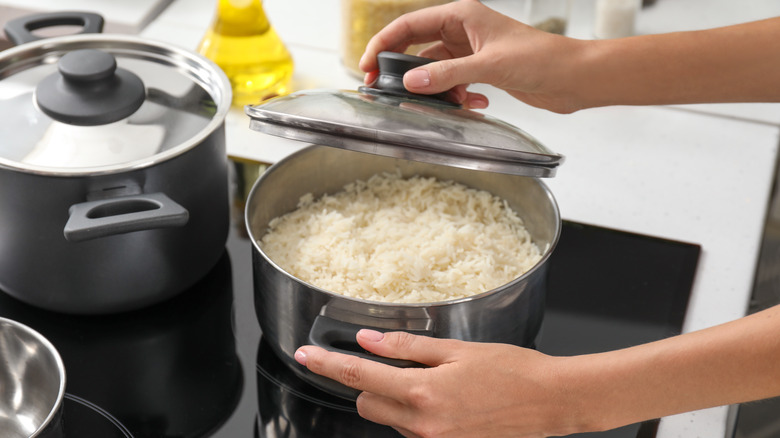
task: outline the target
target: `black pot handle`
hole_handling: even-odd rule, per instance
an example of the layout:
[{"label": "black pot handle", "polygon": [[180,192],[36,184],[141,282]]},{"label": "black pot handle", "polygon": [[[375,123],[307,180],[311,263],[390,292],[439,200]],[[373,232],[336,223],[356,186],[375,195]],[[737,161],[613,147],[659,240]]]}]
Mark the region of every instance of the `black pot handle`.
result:
[{"label": "black pot handle", "polygon": [[18,45],[42,39],[31,32],[43,28],[67,25],[82,26],[82,30],[76,34],[85,33],[101,33],[104,25],[104,18],[98,14],[89,12],[73,11],[64,11],[62,12],[44,13],[28,15],[24,16],[8,21],[4,28],[5,33],[10,41]]},{"label": "black pot handle", "polygon": [[124,196],[93,201],[72,205],[69,210],[70,216],[64,228],[64,236],[68,241],[77,242],[136,231],[185,226],[190,218],[187,210],[162,193],[147,194]]},{"label": "black pot handle", "polygon": [[321,347],[327,350],[347,354],[401,368],[423,368],[428,366],[414,361],[390,358],[379,356],[366,351],[356,342],[356,333],[361,329],[368,328],[379,331],[384,332],[389,330],[349,323],[331,318],[319,314],[315,319],[310,330],[309,337],[310,344]]}]

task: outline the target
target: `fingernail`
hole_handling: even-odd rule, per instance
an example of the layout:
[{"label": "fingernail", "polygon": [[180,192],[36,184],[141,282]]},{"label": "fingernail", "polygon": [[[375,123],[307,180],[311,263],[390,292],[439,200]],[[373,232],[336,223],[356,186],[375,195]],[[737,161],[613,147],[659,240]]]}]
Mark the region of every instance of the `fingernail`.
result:
[{"label": "fingernail", "polygon": [[416,88],[423,88],[429,86],[431,82],[430,75],[428,71],[424,69],[414,69],[407,72],[404,76],[404,81],[406,84],[408,86]]},{"label": "fingernail", "polygon": [[384,337],[384,333],[378,331],[367,329],[361,329],[357,334],[363,339],[372,342],[377,342],[381,341]]},{"label": "fingernail", "polygon": [[296,361],[300,364],[304,366],[306,366],[307,359],[307,355],[306,352],[301,349],[299,349],[294,353],[294,357]]},{"label": "fingernail", "polygon": [[487,100],[486,100],[482,98],[474,98],[469,101],[469,106],[470,108],[481,109],[487,108],[488,104]]}]

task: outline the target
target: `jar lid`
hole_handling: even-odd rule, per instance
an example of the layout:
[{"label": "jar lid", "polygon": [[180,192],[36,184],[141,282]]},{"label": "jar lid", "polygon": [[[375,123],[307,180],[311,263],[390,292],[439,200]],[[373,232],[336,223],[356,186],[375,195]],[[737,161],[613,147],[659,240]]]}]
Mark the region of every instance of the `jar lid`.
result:
[{"label": "jar lid", "polygon": [[412,94],[405,90],[402,83],[403,72],[433,60],[390,52],[383,52],[379,54],[380,76],[371,87],[361,87],[357,90],[306,90],[271,99],[261,104],[246,107],[246,113],[251,117],[250,128],[257,131],[292,139],[350,150],[469,169],[536,177],[552,177],[565,157],[551,151],[533,137],[517,127],[487,115],[466,109],[447,101],[443,97]]},{"label": "jar lid", "polygon": [[66,173],[70,174],[106,172],[153,164],[195,146],[219,124],[230,107],[230,85],[223,73],[209,61],[193,53],[136,37],[120,35],[83,34],[28,42],[0,52],[0,165],[37,173]]}]

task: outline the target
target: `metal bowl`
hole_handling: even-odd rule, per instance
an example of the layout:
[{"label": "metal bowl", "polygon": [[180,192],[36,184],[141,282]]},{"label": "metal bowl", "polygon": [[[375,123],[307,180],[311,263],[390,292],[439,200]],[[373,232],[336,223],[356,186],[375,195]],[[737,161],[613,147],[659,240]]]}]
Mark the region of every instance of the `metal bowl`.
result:
[{"label": "metal bowl", "polygon": [[62,359],[53,345],[39,333],[21,323],[0,317],[0,429],[6,438],[57,436],[65,391],[65,371]]}]

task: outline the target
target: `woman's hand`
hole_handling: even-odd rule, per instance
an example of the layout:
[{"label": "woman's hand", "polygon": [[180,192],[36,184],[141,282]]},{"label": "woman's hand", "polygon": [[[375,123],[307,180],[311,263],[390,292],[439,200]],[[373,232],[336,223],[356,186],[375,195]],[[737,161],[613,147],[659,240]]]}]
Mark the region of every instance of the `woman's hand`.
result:
[{"label": "woman's hand", "polygon": [[408,437],[543,437],[604,430],[687,411],[743,402],[780,395],[780,309],[779,305],[740,319],[705,329],[619,350],[569,357],[554,357],[532,350],[504,344],[476,343],[426,337],[397,332],[383,334],[372,330],[361,330],[357,336],[358,343],[368,351],[383,356],[420,362],[430,368],[397,368],[353,356],[330,352],[318,347],[304,345],[296,353],[296,359],[312,371],[363,391],[356,401],[359,414],[369,420],[392,426]]},{"label": "woman's hand", "polygon": [[319,347],[307,346],[300,348],[295,358],[312,371],[363,391],[356,401],[359,414],[366,419],[393,427],[407,437],[537,437],[568,434],[584,427],[579,425],[556,373],[556,364],[566,360],[545,355],[536,351],[503,344],[474,343],[412,335],[404,332],[381,333],[362,329],[357,336],[358,343],[369,352],[388,357],[409,359],[425,364],[431,368],[398,368],[352,356],[329,352]]},{"label": "woman's hand", "polygon": [[371,39],[361,60],[360,68],[367,73],[365,81],[370,84],[376,77],[376,55],[383,50],[402,52],[411,44],[434,42],[419,55],[440,60],[411,70],[404,75],[404,84],[409,91],[422,94],[433,94],[450,90],[454,99],[469,108],[485,108],[489,103],[484,95],[467,92],[467,85],[474,83],[491,84],[530,105],[560,113],[570,113],[586,108],[614,105],[652,105],[720,102],[780,102],[780,89],[775,83],[780,74],[780,57],[766,55],[780,52],[780,17],[706,30],[656,34],[606,40],[580,40],[541,31],[499,13],[475,0],[460,0],[454,2],[405,14],[388,25]]},{"label": "woman's hand", "polygon": [[467,85],[473,83],[487,83],[503,89],[513,96],[532,105],[560,112],[572,112],[579,109],[574,99],[561,92],[561,79],[567,74],[561,61],[567,61],[582,42],[538,30],[499,13],[475,0],[462,0],[444,5],[416,11],[402,16],[390,24],[371,39],[360,63],[360,68],[368,73],[365,80],[369,84],[375,80],[378,68],[376,58],[378,52],[386,50],[402,52],[412,44],[436,42],[419,53],[420,56],[442,60],[410,71],[404,76],[404,84],[409,91],[422,94],[432,94],[452,90],[456,100],[469,108],[485,108],[489,103],[484,95],[466,92]]}]

